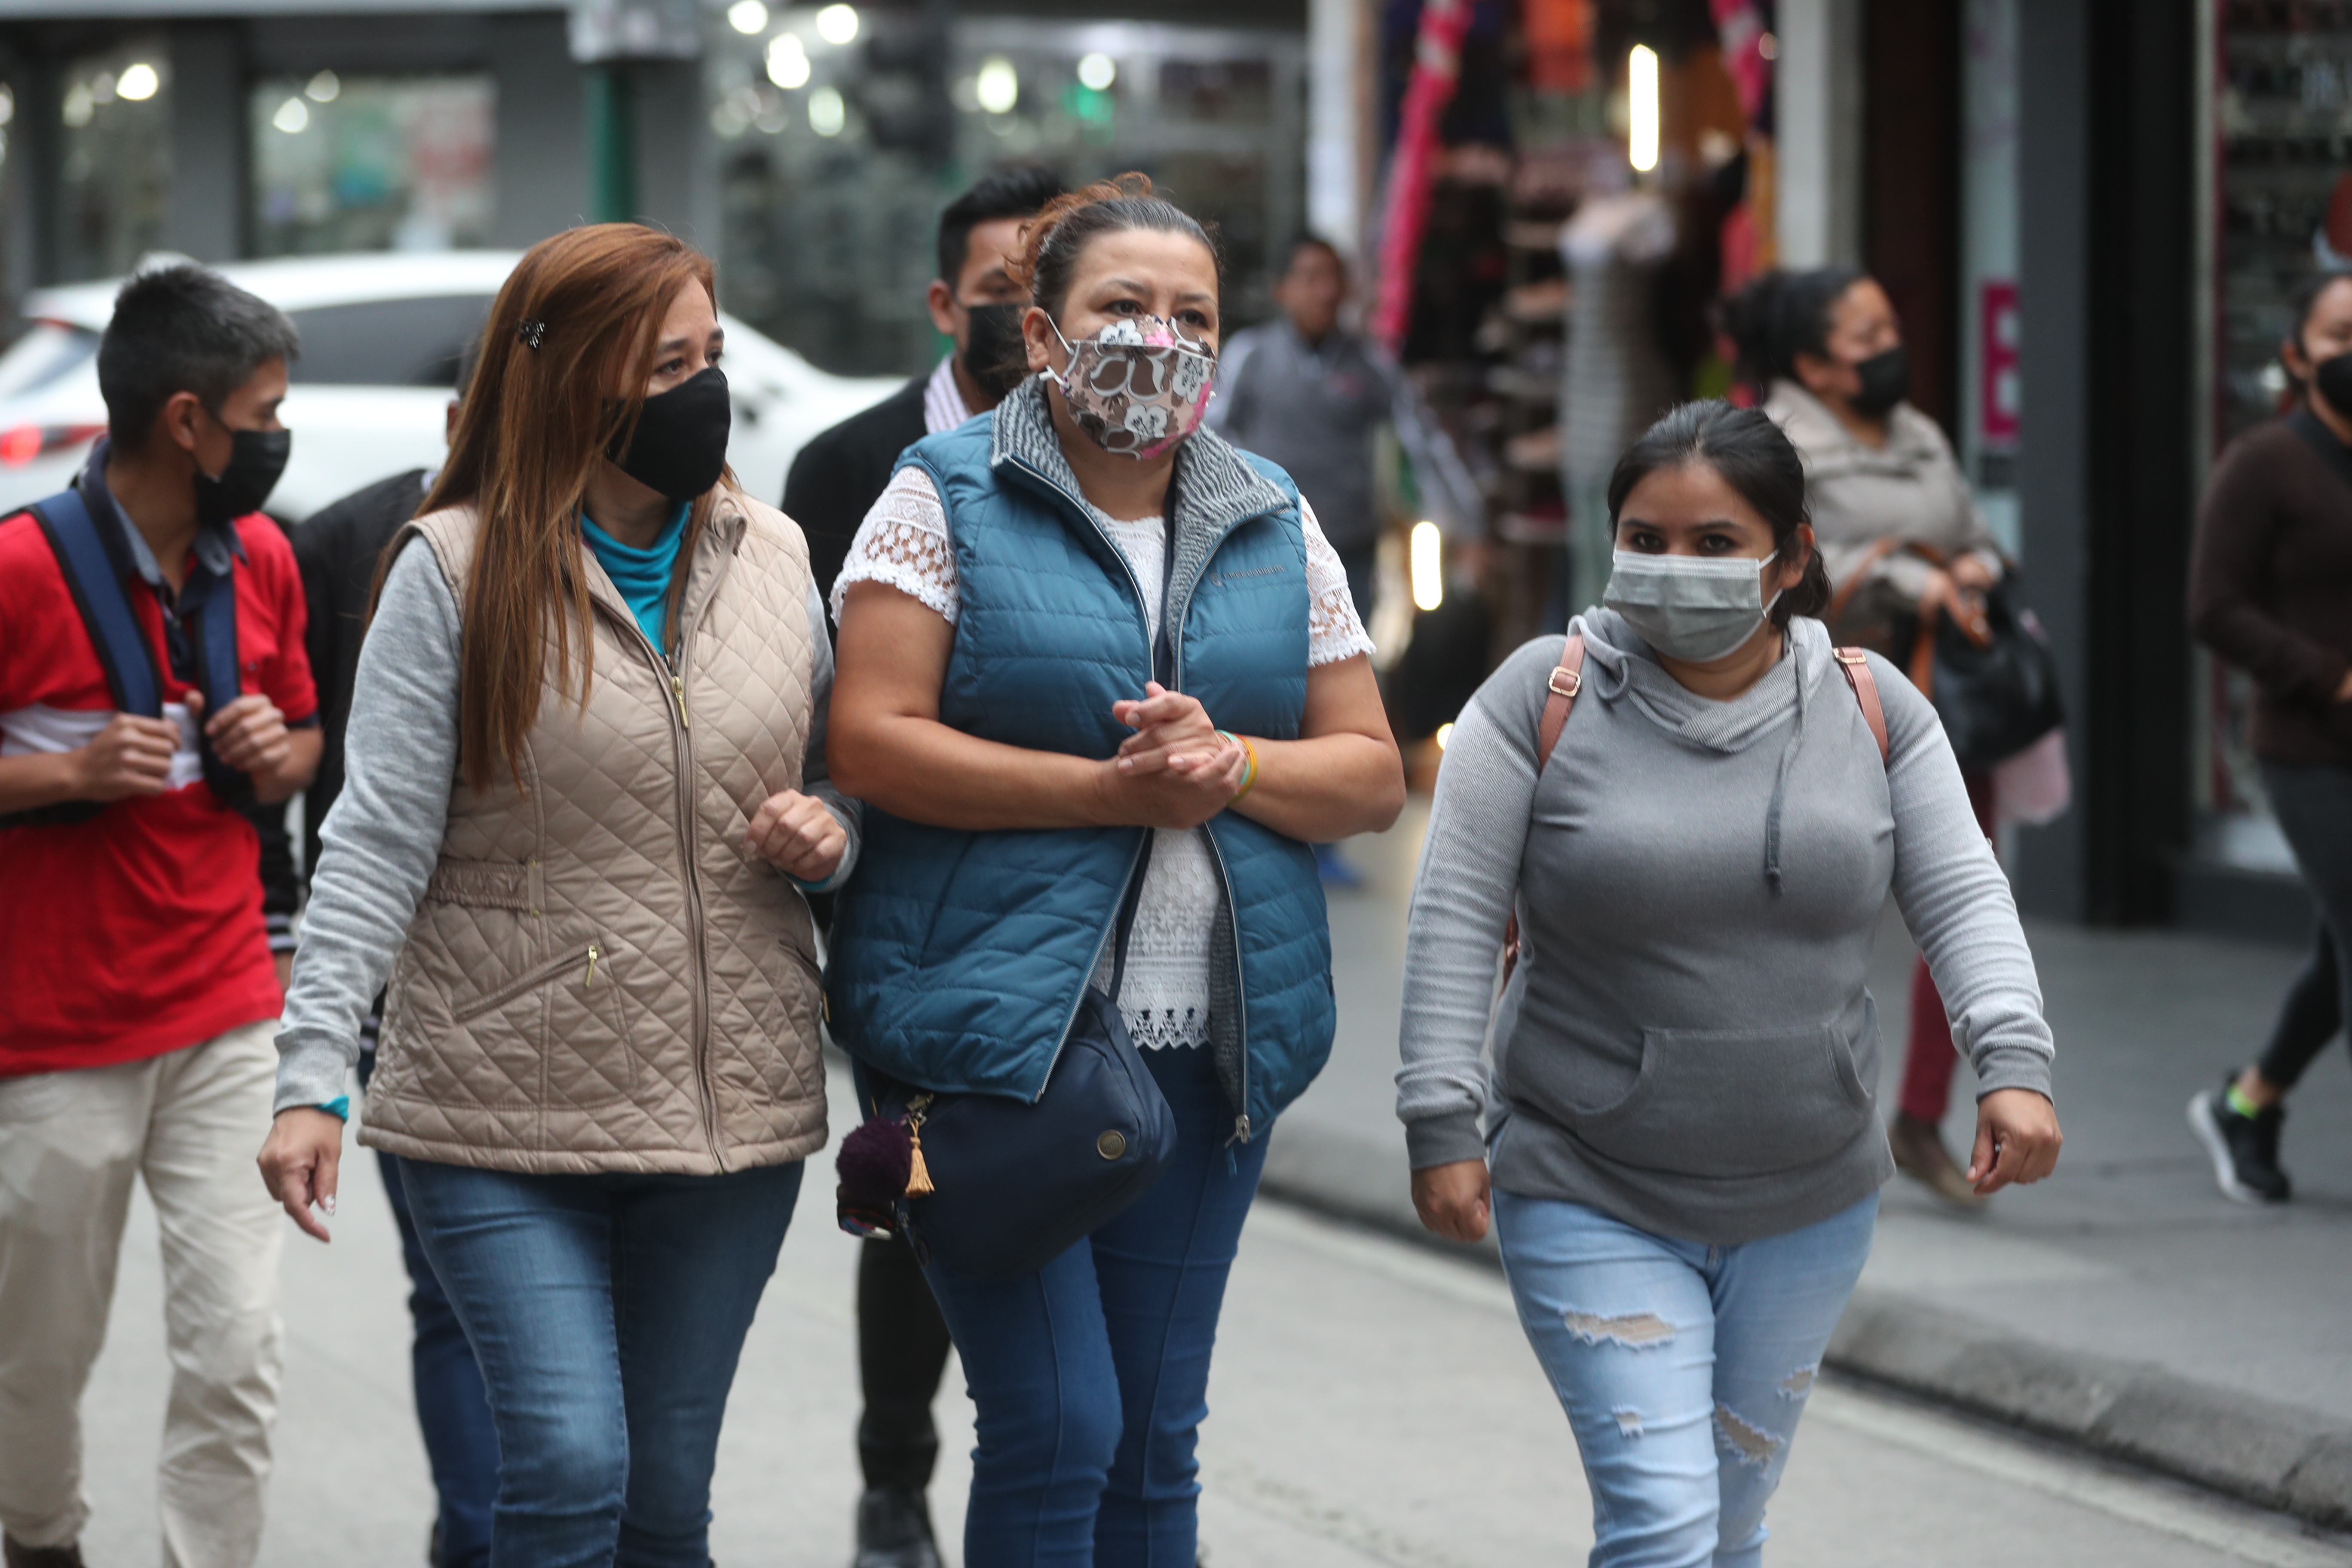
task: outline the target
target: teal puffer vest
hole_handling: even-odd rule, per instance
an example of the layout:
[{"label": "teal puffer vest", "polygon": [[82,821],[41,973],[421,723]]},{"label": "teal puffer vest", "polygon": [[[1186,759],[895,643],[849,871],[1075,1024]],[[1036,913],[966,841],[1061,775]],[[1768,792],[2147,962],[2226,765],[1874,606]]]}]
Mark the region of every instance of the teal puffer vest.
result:
[{"label": "teal puffer vest", "polygon": [[[1150,837],[1145,828],[971,832],[917,825],[868,806],[860,862],[837,907],[827,991],[831,1032],[845,1050],[896,1078],[933,1089],[1034,1099],[1042,1093]],[[1111,717],[1113,702],[1139,696],[1155,669],[1140,584],[1084,505],[1045,410],[1043,385],[1032,381],[986,418],[918,442],[900,459],[924,468],[946,504],[959,578],[959,616],[940,700],[941,721],[964,731],[1014,746],[1108,759],[1129,732]],[[1304,538],[1297,492],[1281,470],[1200,431],[1181,449],[1171,493],[1176,525],[1167,591],[1171,686],[1196,696],[1222,728],[1265,739],[1296,739],[1304,711],[1309,636]],[[1211,1001],[1212,1047],[1242,1137],[1262,1129],[1306,1088],[1328,1058],[1335,1025],[1327,911],[1311,848],[1231,811],[1208,824],[1226,896],[1217,924]]]}]

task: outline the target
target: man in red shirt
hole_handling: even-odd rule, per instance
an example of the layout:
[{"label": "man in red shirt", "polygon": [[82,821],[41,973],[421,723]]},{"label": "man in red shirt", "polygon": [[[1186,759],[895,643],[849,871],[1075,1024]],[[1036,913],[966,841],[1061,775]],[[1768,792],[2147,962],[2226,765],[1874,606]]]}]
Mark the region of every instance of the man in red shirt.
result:
[{"label": "man in red shirt", "polygon": [[251,1147],[270,1121],[279,993],[260,908],[255,832],[234,803],[283,801],[310,782],[320,753],[299,575],[288,541],[258,509],[284,465],[288,437],[277,416],[299,343],[284,314],[203,268],[181,263],[127,282],[98,354],[110,430],[69,492],[0,521],[0,1521],[6,1568],[78,1568],[83,1522],[79,1401],[101,1344],[133,1178],[143,1177],[162,1226],[172,1384],[159,1479],[166,1568],[247,1568],[257,1553],[280,1364],[276,1208],[252,1173]]}]

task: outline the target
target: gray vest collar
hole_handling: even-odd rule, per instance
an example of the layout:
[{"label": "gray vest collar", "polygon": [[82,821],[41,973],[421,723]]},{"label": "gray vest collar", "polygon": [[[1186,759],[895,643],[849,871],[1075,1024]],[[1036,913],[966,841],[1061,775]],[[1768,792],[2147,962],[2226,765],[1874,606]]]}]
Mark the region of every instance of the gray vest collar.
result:
[{"label": "gray vest collar", "polygon": [[[1178,448],[1171,487],[1174,530],[1166,591],[1170,627],[1181,626],[1183,612],[1211,556],[1223,538],[1241,522],[1286,509],[1289,499],[1225,440],[1203,426]],[[998,405],[992,422],[990,466],[1001,471],[1008,463],[1062,497],[1092,526],[1093,519],[1053,426],[1044,378],[1033,375]]]}]

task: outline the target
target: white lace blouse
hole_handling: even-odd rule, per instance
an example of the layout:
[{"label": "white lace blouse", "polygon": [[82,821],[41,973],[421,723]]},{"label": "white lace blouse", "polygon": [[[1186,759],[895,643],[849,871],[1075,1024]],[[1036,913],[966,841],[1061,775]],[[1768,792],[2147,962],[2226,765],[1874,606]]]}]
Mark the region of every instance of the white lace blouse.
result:
[{"label": "white lace blouse", "polygon": [[[1139,1047],[1194,1046],[1207,1041],[1213,932],[1221,889],[1206,830],[1159,830],[1139,901],[1118,1001],[1123,1019]],[[877,582],[904,592],[954,624],[959,611],[958,581],[945,512],[928,473],[911,466],[900,469],[861,523],[834,588],[832,608],[837,621],[848,585],[860,582]],[[1302,497],[1308,595],[1309,667],[1319,667],[1373,651],[1349,590],[1343,565]],[[1167,569],[1165,521],[1158,517],[1121,521],[1090,509],[1144,585],[1164,583]],[[1150,635],[1158,639],[1160,595],[1146,593]],[[1107,949],[1094,984],[1108,993],[1113,954]]]}]

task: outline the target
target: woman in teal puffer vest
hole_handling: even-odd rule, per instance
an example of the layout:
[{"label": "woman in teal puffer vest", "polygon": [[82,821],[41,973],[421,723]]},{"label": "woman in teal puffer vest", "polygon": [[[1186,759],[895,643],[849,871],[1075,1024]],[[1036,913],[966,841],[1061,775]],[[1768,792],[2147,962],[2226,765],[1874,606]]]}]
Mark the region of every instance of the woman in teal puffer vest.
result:
[{"label": "woman in teal puffer vest", "polygon": [[1016,272],[1034,290],[1023,333],[1030,379],[992,414],[916,444],[861,529],[835,591],[841,641],[829,751],[837,783],[869,805],[862,867],[838,910],[828,994],[834,1036],[860,1060],[932,1090],[1037,1097],[1089,984],[1108,990],[1120,909],[1132,878],[1142,879],[1116,1001],[1179,1124],[1177,1161],[1143,1199],[1032,1276],[986,1283],[929,1266],[978,1406],[979,1441],[965,1541],[969,1568],[1192,1561],[1197,1435],[1223,1286],[1264,1160],[1268,1125],[1323,1065],[1334,1029],[1328,929],[1310,845],[1389,826],[1402,805],[1403,779],[1339,559],[1286,475],[1200,429],[1219,335],[1217,257],[1200,226],[1132,174],[1062,198],[1028,226]]}]

